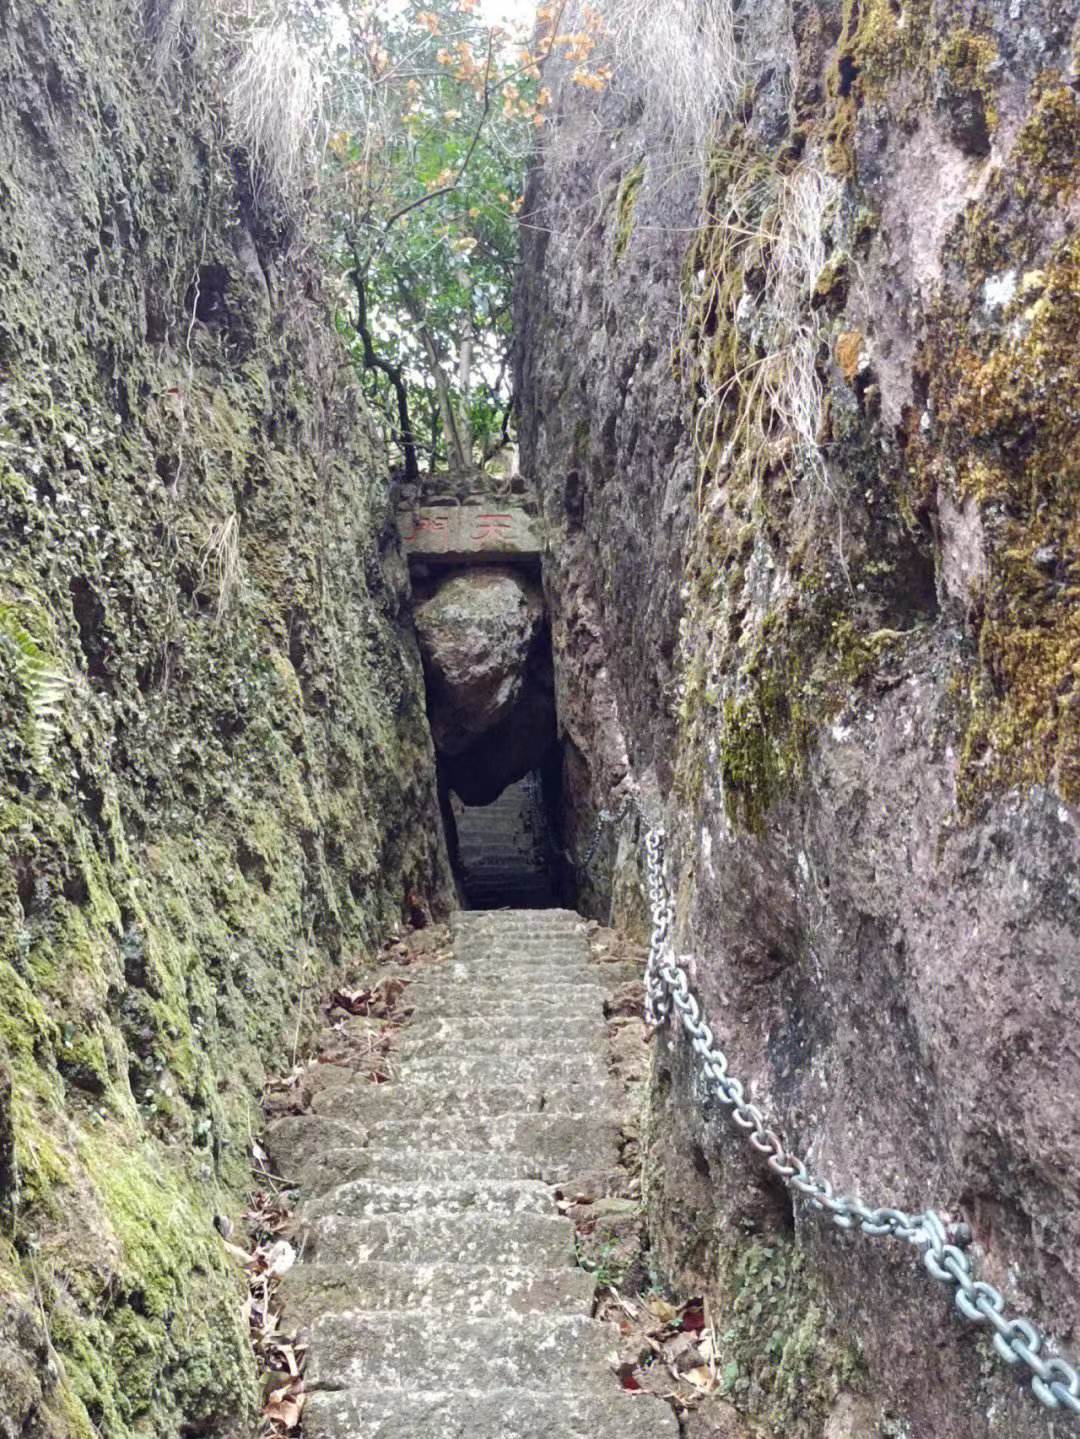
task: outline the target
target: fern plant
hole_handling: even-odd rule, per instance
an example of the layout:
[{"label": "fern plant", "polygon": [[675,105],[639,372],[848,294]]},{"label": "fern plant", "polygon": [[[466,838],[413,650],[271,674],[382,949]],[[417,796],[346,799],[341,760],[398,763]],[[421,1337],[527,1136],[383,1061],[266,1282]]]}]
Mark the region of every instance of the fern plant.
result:
[{"label": "fern plant", "polygon": [[62,701],[68,685],[67,676],[57,667],[22,623],[13,605],[0,603],[0,651],[7,655],[26,703],[29,717],[29,741],[35,762],[42,763],[57,735]]}]

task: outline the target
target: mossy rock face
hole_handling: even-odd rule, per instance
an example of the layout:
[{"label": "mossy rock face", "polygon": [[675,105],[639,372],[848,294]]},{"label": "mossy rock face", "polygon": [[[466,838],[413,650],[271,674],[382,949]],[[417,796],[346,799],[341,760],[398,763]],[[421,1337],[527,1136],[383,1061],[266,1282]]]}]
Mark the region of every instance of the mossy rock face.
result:
[{"label": "mossy rock face", "polygon": [[0,1316],[0,1429],[63,1436],[223,1433],[247,1421],[255,1395],[236,1272],[211,1224],[215,1212],[238,1211],[248,1178],[255,1101],[266,1072],[286,1062],[312,996],[337,963],[367,952],[415,894],[440,903],[444,884],[422,684],[390,522],[386,462],[348,372],[315,278],[298,266],[295,223],[254,204],[243,157],[223,150],[215,39],[186,29],[166,57],[135,0],[0,7],[0,166],[5,218],[0,237],[0,1024],[0,1209],[5,1306]]},{"label": "mossy rock face", "polygon": [[[1046,1167],[1031,1115],[1055,1113],[1054,1153],[1077,1152],[1080,1130],[1059,1099],[1076,1088],[1073,1048],[1080,957],[1077,522],[1077,126],[1075,14],[1050,0],[823,0],[798,7],[734,6],[749,84],[721,127],[692,201],[655,216],[654,183],[686,159],[629,83],[607,104],[614,124],[593,142],[592,117],[563,85],[549,153],[576,156],[569,180],[551,163],[531,184],[539,225],[522,286],[524,464],[543,486],[559,581],[560,693],[602,652],[608,686],[572,732],[622,741],[650,813],[663,819],[679,920],[674,942],[731,1065],[786,1138],[836,1184],[917,1206],[939,1201],[973,1220],[985,1272],[1008,1276],[1067,1350],[1078,1325],[1076,1163]],[[747,1279],[732,1262],[741,1242],[799,1254],[802,1269],[789,1335],[807,1410],[780,1403],[781,1433],[1041,1438],[1046,1414],[968,1339],[935,1289],[888,1246],[840,1238],[795,1196],[794,1231],[760,1162],[731,1137],[684,1045],[660,1043],[651,1125],[669,1135],[649,1188],[656,1262],[688,1295],[707,1285],[716,1313],[737,1307]],[[575,222],[582,199],[645,157],[649,181],[638,194],[631,264],[614,264],[611,219],[600,236]],[[750,1433],[772,1413],[749,1346],[733,1355]],[[865,1354],[864,1393],[830,1400],[830,1382],[851,1373],[834,1335],[855,1335]],[[562,499],[560,464],[573,451],[575,514]],[[800,352],[805,386],[789,385]]]}]

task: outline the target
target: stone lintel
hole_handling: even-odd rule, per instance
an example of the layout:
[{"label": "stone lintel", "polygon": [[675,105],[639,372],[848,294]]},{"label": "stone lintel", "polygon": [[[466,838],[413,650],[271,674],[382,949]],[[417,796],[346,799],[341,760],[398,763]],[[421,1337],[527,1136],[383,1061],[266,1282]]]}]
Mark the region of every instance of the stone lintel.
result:
[{"label": "stone lintel", "polygon": [[397,518],[402,544],[407,555],[428,563],[462,564],[528,560],[540,557],[542,549],[536,520],[519,507],[494,501],[487,505],[429,506],[399,510]]}]

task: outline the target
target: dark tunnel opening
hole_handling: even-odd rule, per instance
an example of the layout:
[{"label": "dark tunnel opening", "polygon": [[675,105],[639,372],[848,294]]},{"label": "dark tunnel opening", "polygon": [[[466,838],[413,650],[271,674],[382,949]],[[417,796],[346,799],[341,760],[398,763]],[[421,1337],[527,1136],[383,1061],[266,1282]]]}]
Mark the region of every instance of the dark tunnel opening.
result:
[{"label": "dark tunnel opening", "polygon": [[440,802],[450,858],[463,904],[473,909],[573,907],[576,899],[574,868],[564,854],[560,838],[563,809],[564,761],[557,717],[552,642],[538,565],[500,563],[440,568],[419,566],[413,569],[414,609],[425,673],[428,715],[436,753]]}]

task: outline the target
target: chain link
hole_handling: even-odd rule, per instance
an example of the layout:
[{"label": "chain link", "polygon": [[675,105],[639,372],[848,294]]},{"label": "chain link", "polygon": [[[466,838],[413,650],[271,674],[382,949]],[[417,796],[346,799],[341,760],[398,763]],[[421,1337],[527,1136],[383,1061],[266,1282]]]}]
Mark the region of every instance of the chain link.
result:
[{"label": "chain link", "polygon": [[743,1083],[729,1073],[728,1062],[690,986],[688,971],[672,952],[674,908],[664,869],[665,835],[660,826],[647,829],[643,842],[645,877],[653,924],[645,976],[645,1019],[651,1028],[660,1028],[675,1012],[701,1065],[708,1088],[730,1112],[730,1118],[786,1185],[805,1196],[813,1208],[828,1215],[838,1227],[873,1237],[896,1237],[920,1249],[923,1264],[932,1278],[955,1289],[953,1300],[960,1314],[971,1323],[990,1326],[995,1350],[1008,1366],[1026,1365],[1033,1394],[1048,1409],[1075,1418],[1080,1416],[1080,1370],[1055,1352],[1048,1337],[1029,1319],[1007,1315],[1005,1298],[993,1285],[975,1278],[972,1261],[963,1249],[972,1239],[966,1224],[950,1224],[934,1209],[911,1215],[895,1207],[870,1207],[856,1196],[836,1192],[828,1179],[814,1174],[802,1158],[788,1149],[777,1131],[769,1127],[761,1110],[747,1099]]},{"label": "chain link", "polygon": [[601,809],[597,815],[589,842],[582,857],[576,862],[576,867],[584,874],[590,867],[605,833],[608,827],[620,823],[635,806],[632,797],[627,797],[617,811]]}]

